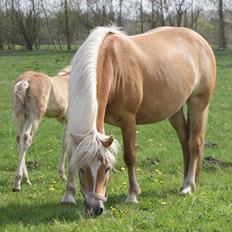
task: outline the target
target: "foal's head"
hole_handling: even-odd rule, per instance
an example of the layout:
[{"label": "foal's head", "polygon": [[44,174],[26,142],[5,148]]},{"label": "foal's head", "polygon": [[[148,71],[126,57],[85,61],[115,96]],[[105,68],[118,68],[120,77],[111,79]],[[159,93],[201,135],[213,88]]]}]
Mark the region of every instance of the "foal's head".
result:
[{"label": "foal's head", "polygon": [[[114,162],[114,158],[110,151],[110,147],[114,141],[114,137],[109,137],[109,139],[101,142],[103,146],[102,147],[103,152],[99,148],[99,154],[96,155],[95,158],[81,167],[78,168],[78,172],[79,176],[81,191],[83,195],[84,199],[84,204],[87,214],[91,216],[96,215],[101,215],[104,209],[104,204],[107,200],[107,187],[110,177],[110,171]],[[102,156],[101,152],[109,153],[104,156]],[[80,143],[80,139],[78,142],[76,139],[75,143],[78,144]]]}]

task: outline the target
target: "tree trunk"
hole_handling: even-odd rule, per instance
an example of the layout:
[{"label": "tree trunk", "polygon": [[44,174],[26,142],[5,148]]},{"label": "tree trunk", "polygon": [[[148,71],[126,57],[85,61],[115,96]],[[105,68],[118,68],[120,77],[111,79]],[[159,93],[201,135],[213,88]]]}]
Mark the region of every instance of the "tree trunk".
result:
[{"label": "tree trunk", "polygon": [[219,49],[225,49],[227,46],[225,34],[225,24],[224,20],[223,7],[223,0],[219,0],[218,10],[219,22]]},{"label": "tree trunk", "polygon": [[161,26],[165,26],[164,12],[164,5],[163,0],[161,0],[160,3],[160,12],[161,22]]},{"label": "tree trunk", "polygon": [[2,15],[0,15],[1,19],[0,17],[0,50],[4,50],[3,41],[3,34],[2,21]]},{"label": "tree trunk", "polygon": [[52,30],[51,30],[48,18],[47,13],[42,0],[41,0],[41,4],[45,17],[47,27],[48,31],[49,34],[53,44],[55,51],[56,49],[56,42],[53,35]]},{"label": "tree trunk", "polygon": [[68,4],[67,0],[64,0],[65,17],[65,30],[66,34],[67,48],[69,50],[71,50],[71,37],[69,25],[69,21],[68,10]]},{"label": "tree trunk", "polygon": [[142,34],[144,30],[143,25],[143,0],[140,0],[140,31]]},{"label": "tree trunk", "polygon": [[124,0],[119,0],[119,22],[118,23],[121,28],[122,25],[122,1]]},{"label": "tree trunk", "polygon": [[14,8],[14,0],[11,0],[11,33],[10,37],[11,41],[10,41],[12,45],[11,45],[12,47],[13,52],[15,49],[15,36],[16,38],[15,31],[15,26],[14,13],[15,9]]}]

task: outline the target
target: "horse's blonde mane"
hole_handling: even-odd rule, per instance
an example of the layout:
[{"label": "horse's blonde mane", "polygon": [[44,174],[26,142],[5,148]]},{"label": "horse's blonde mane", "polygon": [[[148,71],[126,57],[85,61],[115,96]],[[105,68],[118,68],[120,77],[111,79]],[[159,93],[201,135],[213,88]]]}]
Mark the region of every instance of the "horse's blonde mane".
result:
[{"label": "horse's blonde mane", "polygon": [[[105,149],[100,141],[108,139],[108,136],[101,134],[97,131],[96,122],[98,109],[98,105],[96,91],[96,74],[98,53],[103,40],[110,33],[119,34],[123,34],[122,32],[113,27],[99,27],[93,30],[87,39],[79,49],[72,60],[72,67],[69,85],[69,101],[68,114],[67,135],[75,134],[83,139],[74,152],[71,163],[75,163],[75,167],[79,168],[84,165],[84,163],[93,161],[100,153],[103,157],[107,158],[113,162],[113,157],[109,149]],[[111,147],[116,148],[116,140]],[[117,149],[112,149],[113,153],[115,153]]]}]

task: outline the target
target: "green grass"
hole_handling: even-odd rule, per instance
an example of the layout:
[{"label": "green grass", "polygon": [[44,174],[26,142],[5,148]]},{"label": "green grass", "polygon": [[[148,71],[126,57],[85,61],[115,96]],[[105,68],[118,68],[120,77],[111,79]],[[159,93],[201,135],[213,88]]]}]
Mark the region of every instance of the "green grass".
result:
[{"label": "green grass", "polygon": [[[137,173],[142,193],[139,198],[139,204],[133,205],[123,203],[127,193],[127,171],[122,171],[112,175],[109,190],[108,202],[105,204],[106,210],[102,216],[94,219],[88,219],[83,209],[81,193],[76,194],[77,206],[72,208],[61,206],[59,202],[64,191],[65,183],[59,179],[56,171],[60,151],[62,126],[52,119],[44,119],[41,124],[34,138],[33,144],[27,155],[27,161],[37,161],[37,167],[29,169],[29,173],[32,186],[23,185],[21,191],[14,194],[11,189],[18,158],[15,142],[15,130],[11,122],[11,88],[16,77],[22,72],[28,70],[38,70],[53,75],[70,62],[73,53],[53,53],[47,54],[28,52],[21,52],[13,56],[0,56],[0,120],[1,124],[0,133],[1,142],[0,147],[0,231],[119,231],[231,231],[232,198],[232,169],[208,166],[203,168],[195,193],[187,197],[179,197],[179,191],[182,181],[182,158],[181,149],[174,131],[167,121],[147,126],[137,126]],[[212,141],[217,143],[217,147],[206,148],[204,153],[226,162],[231,162],[232,145],[231,140],[232,134],[231,113],[232,99],[231,95],[232,81],[232,53],[217,53],[217,60],[218,71],[217,84],[211,104],[207,128],[206,141]],[[120,130],[107,125],[107,132],[114,134],[122,145]],[[116,167],[120,170],[124,165],[122,159],[122,152],[119,152]],[[150,162],[151,157],[161,161],[155,165]]]}]

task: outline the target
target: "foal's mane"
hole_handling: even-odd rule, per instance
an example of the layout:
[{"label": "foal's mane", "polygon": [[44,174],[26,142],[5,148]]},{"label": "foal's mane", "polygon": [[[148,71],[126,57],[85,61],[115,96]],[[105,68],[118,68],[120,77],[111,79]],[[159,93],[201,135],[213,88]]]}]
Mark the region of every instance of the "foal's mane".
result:
[{"label": "foal's mane", "polygon": [[91,32],[87,39],[79,49],[72,60],[72,67],[69,85],[69,103],[68,114],[67,135],[74,134],[80,137],[82,141],[77,147],[73,156],[71,163],[75,163],[74,167],[80,168],[84,165],[89,164],[100,155],[112,162],[114,161],[114,155],[116,152],[116,141],[111,145],[111,150],[103,148],[101,141],[108,140],[109,136],[98,133],[96,124],[98,109],[98,105],[96,91],[97,79],[96,75],[97,65],[97,60],[100,47],[105,37],[110,33],[119,34],[124,34],[114,27],[98,27]]}]

